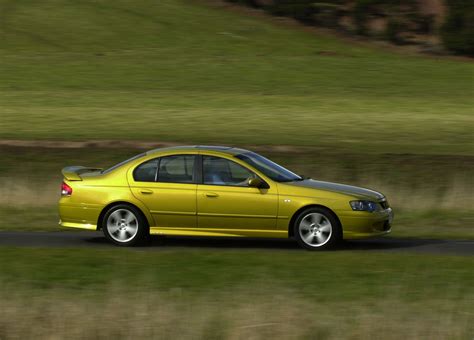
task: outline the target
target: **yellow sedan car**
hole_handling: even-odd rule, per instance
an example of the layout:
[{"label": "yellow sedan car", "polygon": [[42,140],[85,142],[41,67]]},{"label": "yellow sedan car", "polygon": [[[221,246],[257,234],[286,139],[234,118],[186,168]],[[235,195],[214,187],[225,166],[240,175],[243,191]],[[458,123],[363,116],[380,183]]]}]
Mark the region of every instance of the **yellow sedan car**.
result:
[{"label": "yellow sedan car", "polygon": [[390,232],[393,213],[384,195],[378,192],[358,187],[304,178],[260,155],[244,149],[213,146],[189,146],[156,149],[136,156],[105,170],[80,166],[65,167],[62,171],[64,177],[59,204],[60,226],[102,231],[109,240],[118,245],[127,246],[141,244],[150,234],[167,235],[295,238],[302,247],[310,250],[325,249],[336,245],[343,239],[362,238],[386,234]]}]

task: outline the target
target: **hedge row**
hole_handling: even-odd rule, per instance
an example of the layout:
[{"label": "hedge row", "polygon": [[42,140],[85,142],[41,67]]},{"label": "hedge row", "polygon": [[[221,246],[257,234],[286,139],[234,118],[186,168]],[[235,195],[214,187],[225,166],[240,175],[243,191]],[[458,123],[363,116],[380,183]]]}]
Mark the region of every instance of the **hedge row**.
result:
[{"label": "hedge row", "polygon": [[457,53],[474,56],[474,1],[470,0],[447,0],[448,13],[447,18],[441,30],[441,37],[446,48]]},{"label": "hedge row", "polygon": [[[473,55],[474,45],[474,0],[445,0],[448,8],[447,20],[440,30],[434,26],[434,16],[423,14],[420,10],[418,0],[334,0],[322,2],[307,0],[227,0],[229,1],[263,9],[274,15],[291,17],[309,25],[328,27],[348,31],[360,35],[376,36],[400,44],[408,42],[412,36],[427,34],[440,34],[446,48],[457,53]],[[369,26],[370,22],[381,18],[385,24],[382,32],[372,32]],[[344,18],[349,19],[350,25],[344,24]]]}]

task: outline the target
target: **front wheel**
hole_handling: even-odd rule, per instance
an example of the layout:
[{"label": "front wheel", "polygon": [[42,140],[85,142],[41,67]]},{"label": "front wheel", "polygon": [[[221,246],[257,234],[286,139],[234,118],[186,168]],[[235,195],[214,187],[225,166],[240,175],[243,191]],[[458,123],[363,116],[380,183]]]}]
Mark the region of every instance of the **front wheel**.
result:
[{"label": "front wheel", "polygon": [[115,244],[122,246],[132,246],[141,244],[148,238],[149,232],[148,223],[139,210],[129,205],[116,205],[109,209],[104,216],[102,224],[102,227],[105,237]]},{"label": "front wheel", "polygon": [[294,235],[299,245],[308,250],[321,250],[335,247],[339,243],[342,238],[342,230],[339,222],[332,212],[327,209],[318,207],[314,207],[301,212],[296,219],[294,227]]}]

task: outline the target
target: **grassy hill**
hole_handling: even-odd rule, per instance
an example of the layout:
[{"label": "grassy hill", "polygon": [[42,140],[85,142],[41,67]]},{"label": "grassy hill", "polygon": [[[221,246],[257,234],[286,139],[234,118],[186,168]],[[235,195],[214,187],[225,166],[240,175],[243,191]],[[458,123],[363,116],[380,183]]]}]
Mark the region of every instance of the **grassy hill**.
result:
[{"label": "grassy hill", "polygon": [[344,41],[266,19],[228,10],[219,4],[185,0],[143,1],[77,1],[51,0],[38,3],[0,0],[0,139],[138,139],[200,143],[309,145],[338,151],[453,154],[473,154],[473,86],[474,64],[467,62],[399,54]]}]

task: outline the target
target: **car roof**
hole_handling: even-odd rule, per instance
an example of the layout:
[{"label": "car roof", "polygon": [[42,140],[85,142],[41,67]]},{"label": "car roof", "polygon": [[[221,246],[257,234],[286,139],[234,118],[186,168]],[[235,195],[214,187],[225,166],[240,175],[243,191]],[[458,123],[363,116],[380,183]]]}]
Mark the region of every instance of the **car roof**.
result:
[{"label": "car roof", "polygon": [[201,150],[206,151],[210,151],[219,152],[231,155],[236,155],[249,152],[251,151],[243,149],[229,146],[215,146],[193,145],[190,146],[180,146],[166,147],[154,149],[147,152],[147,154],[152,154],[160,152],[169,151],[183,152]]}]

